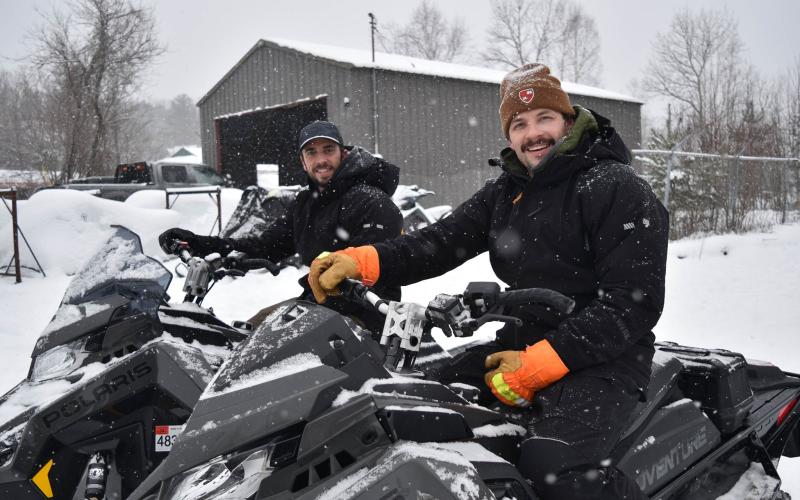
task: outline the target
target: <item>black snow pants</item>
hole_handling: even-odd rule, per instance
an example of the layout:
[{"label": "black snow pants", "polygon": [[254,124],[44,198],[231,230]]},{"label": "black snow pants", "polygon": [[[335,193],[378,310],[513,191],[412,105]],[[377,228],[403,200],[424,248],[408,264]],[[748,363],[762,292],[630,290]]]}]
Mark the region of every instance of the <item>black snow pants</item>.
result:
[{"label": "black snow pants", "polygon": [[[536,394],[532,406],[524,411],[523,417],[528,423],[528,435],[521,445],[518,467],[522,475],[531,481],[535,490],[544,500],[591,499],[646,499],[637,484],[610,463],[610,453],[624,431],[640,395],[639,391],[633,391],[606,377],[588,376],[577,373],[568,375]],[[504,406],[494,396],[484,382],[485,358],[490,354],[508,349],[495,342],[472,348],[456,356],[440,375],[440,380],[447,384],[455,382],[474,386],[480,390],[479,403],[491,407]]]}]

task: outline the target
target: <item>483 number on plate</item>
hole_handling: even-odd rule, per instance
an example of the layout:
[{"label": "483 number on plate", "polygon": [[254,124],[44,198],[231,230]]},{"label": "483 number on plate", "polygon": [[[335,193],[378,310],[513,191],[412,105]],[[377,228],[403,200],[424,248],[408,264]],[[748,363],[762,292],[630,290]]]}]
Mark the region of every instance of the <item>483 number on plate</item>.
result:
[{"label": "483 number on plate", "polygon": [[155,452],[169,452],[177,440],[179,435],[183,428],[183,425],[159,425],[155,427]]}]

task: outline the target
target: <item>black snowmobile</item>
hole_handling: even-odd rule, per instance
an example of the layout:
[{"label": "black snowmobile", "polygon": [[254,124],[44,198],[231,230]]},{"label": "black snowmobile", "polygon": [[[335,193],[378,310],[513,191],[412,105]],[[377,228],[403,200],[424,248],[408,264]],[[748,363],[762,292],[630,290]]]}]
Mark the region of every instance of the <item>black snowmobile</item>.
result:
[{"label": "black snowmobile", "polygon": [[56,313],[35,345],[28,377],[0,399],[0,499],[42,499],[125,498],[166,456],[204,389],[233,347],[246,338],[249,330],[230,326],[199,305],[214,282],[226,275],[240,275],[248,268],[269,266],[274,273],[277,268],[265,261],[212,255],[201,260],[181,251],[188,267],[184,304],[170,306],[166,292],[172,276],[161,263],[144,255],[138,235],[118,226],[114,234],[71,282]]},{"label": "black snowmobile", "polygon": [[[220,233],[220,237],[227,238],[242,238],[259,235],[278,219],[286,213],[291,203],[296,197],[302,186],[283,186],[268,190],[258,186],[249,186],[243,191],[238,204],[225,227]],[[286,267],[291,266],[297,268],[302,267],[302,261],[297,253],[278,262],[279,267]]]},{"label": "black snowmobile", "polygon": [[[291,203],[303,187],[299,186],[284,186],[268,189],[257,186],[249,186],[243,191],[238,204],[220,235],[226,238],[241,238],[260,234],[288,210]],[[403,232],[411,232],[425,227],[446,216],[452,211],[450,206],[444,205],[426,208],[419,203],[419,199],[435,194],[435,192],[413,185],[399,185],[391,198],[401,211],[403,218]],[[279,263],[283,268],[290,265],[298,268],[302,266],[298,255],[283,260]]]},{"label": "black snowmobile", "polygon": [[[304,301],[291,302],[276,311],[237,348],[202,394],[178,441],[164,461],[131,495],[132,500],[292,499],[487,498],[538,498],[514,466],[526,430],[508,413],[470,403],[477,391],[461,384],[446,387],[415,370],[418,349],[424,332],[435,326],[455,335],[468,335],[486,321],[519,322],[503,313],[506,305],[539,301],[567,311],[572,301],[553,292],[533,289],[504,292],[494,283],[472,283],[461,296],[439,295],[426,307],[408,303],[384,303],[354,284],[355,294],[367,298],[388,316],[380,343],[348,319],[324,307]],[[650,498],[714,498],[730,490],[742,475],[758,473],[763,480],[759,498],[785,498],[775,466],[782,455],[796,456],[800,443],[796,429],[799,419],[800,378],[764,362],[750,362],[734,352],[659,344],[646,399],[638,407],[610,460],[634,479]]]}]

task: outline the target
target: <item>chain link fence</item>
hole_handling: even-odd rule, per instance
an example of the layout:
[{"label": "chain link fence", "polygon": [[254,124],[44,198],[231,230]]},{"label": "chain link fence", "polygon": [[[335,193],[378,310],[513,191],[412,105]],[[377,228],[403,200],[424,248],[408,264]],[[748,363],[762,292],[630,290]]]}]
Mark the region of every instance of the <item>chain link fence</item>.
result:
[{"label": "chain link fence", "polygon": [[639,174],[648,181],[670,212],[671,238],[676,239],[694,234],[740,232],[767,229],[775,224],[797,219],[800,208],[800,159],[748,156],[736,156],[663,150],[633,150],[633,165]]}]

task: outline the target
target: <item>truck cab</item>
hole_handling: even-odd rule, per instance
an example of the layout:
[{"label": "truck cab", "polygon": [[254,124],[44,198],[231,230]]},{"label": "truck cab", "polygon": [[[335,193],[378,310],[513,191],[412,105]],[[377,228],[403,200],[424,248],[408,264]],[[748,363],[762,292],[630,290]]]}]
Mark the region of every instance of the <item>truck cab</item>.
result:
[{"label": "truck cab", "polygon": [[212,168],[207,165],[176,161],[159,161],[151,166],[145,162],[138,162],[118,165],[115,174],[115,182],[121,184],[153,184],[165,187],[175,187],[199,185],[225,185],[224,179]]}]

